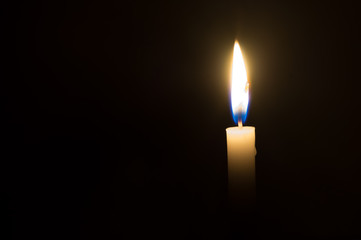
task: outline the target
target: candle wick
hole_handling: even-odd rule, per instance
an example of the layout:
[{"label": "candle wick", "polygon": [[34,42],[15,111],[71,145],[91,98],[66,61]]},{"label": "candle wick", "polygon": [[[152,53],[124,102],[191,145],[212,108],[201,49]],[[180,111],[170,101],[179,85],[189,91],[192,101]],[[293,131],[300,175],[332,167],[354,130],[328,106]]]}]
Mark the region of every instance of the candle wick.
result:
[{"label": "candle wick", "polygon": [[238,127],[243,127],[242,121],[238,121]]}]

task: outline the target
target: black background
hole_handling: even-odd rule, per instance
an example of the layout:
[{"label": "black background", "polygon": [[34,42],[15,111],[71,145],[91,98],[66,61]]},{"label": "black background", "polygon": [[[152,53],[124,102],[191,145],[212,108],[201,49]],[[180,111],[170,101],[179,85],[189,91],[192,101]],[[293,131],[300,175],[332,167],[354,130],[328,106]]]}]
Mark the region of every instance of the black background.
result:
[{"label": "black background", "polygon": [[251,97],[247,125],[256,126],[257,168],[257,221],[253,236],[264,239],[272,237],[361,239],[360,142],[360,33],[359,9],[355,3],[344,1],[337,2],[209,1],[170,1],[166,2],[112,1],[48,1],[40,2],[28,1],[24,3],[4,4],[1,11],[2,40],[1,91],[1,163],[2,179],[1,199],[2,239],[25,239],[31,236],[47,239],[130,239],[154,237],[172,239],[228,239],[233,237],[226,205],[227,171],[225,128],[234,125],[229,106],[229,78],[234,40],[238,38],[243,51],[251,84]]}]

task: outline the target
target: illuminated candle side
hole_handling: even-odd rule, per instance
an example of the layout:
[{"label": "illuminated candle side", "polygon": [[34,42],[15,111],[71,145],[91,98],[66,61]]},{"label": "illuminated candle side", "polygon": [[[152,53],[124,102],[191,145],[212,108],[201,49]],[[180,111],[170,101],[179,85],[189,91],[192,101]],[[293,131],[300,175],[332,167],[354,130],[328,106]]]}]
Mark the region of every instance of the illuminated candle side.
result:
[{"label": "illuminated candle side", "polygon": [[227,147],[228,169],[228,190],[230,203],[233,209],[244,210],[248,208],[254,204],[255,196],[255,157],[256,153],[255,144],[255,127],[237,127],[231,127],[226,129],[227,137]]}]

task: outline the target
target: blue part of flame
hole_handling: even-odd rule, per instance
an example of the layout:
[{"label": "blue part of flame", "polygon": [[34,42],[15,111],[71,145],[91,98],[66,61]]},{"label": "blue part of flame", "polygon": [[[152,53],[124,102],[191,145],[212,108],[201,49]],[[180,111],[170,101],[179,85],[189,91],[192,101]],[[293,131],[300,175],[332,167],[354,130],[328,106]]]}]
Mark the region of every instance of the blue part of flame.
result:
[{"label": "blue part of flame", "polygon": [[241,121],[242,121],[242,124],[244,124],[246,120],[247,116],[247,111],[243,112],[245,111],[242,111],[238,113],[234,113],[232,112],[233,119],[236,125],[237,124],[238,126],[238,122]]},{"label": "blue part of flame", "polygon": [[248,105],[245,111],[243,108],[242,110],[237,112],[233,112],[232,106],[230,104],[230,108],[232,115],[233,119],[236,125],[238,125],[238,122],[241,121],[242,121],[243,126],[247,118],[249,105],[249,101],[248,103]]}]

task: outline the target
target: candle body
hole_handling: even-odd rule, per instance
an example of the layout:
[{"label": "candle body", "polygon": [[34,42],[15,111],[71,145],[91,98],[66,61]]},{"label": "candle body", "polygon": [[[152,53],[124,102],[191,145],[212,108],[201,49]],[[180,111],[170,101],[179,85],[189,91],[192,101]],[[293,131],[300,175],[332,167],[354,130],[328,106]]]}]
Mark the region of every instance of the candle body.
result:
[{"label": "candle body", "polygon": [[255,157],[256,153],[255,142],[255,127],[231,127],[226,129],[227,137],[227,148],[228,170],[228,187],[229,201],[232,208],[243,211],[248,209],[253,208],[255,200]]}]

